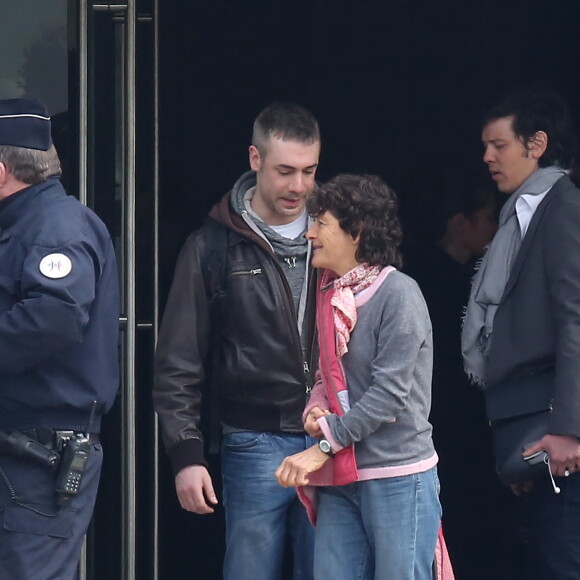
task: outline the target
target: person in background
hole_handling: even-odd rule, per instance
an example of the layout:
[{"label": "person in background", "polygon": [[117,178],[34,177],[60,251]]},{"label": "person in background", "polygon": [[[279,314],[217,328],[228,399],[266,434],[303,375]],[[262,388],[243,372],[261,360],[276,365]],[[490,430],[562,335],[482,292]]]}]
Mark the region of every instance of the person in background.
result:
[{"label": "person in background", "polygon": [[405,271],[418,282],[427,303],[433,327],[433,387],[430,420],[433,426],[433,438],[439,458],[438,471],[441,482],[441,498],[445,537],[457,580],[515,580],[521,561],[521,542],[517,511],[510,493],[499,482],[495,473],[491,435],[482,391],[470,384],[464,372],[461,351],[461,325],[477,260],[481,258],[497,229],[497,208],[495,187],[482,167],[467,164],[460,168],[444,168],[430,174],[422,189],[417,219],[418,241],[407,257]]},{"label": "person in background", "polygon": [[397,203],[393,191],[378,177],[341,174],[313,193],[306,207],[315,219],[307,234],[313,248],[312,266],[322,269],[318,290],[317,313],[320,353],[320,373],[303,416],[307,433],[320,440],[308,449],[285,458],[275,473],[281,486],[296,486],[316,525],[315,552],[315,579],[431,580],[441,514],[435,452],[428,417],[431,399],[432,333],[427,307],[416,282],[396,269],[401,261],[399,250],[402,234],[397,214]]},{"label": "person in background", "polygon": [[65,580],[75,579],[84,537],[94,509],[102,460],[99,432],[102,415],[112,407],[118,388],[119,293],[117,263],[109,233],[99,218],[73,196],[67,196],[60,182],[60,162],[52,141],[50,118],[45,106],[32,98],[0,100],[0,511],[3,523],[0,527],[0,576],[14,580],[59,578]]}]

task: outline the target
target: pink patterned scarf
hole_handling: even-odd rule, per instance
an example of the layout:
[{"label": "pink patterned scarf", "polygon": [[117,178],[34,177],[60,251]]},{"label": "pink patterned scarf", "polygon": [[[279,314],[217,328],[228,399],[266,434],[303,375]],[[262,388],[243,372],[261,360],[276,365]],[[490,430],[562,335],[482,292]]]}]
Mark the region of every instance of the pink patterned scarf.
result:
[{"label": "pink patterned scarf", "polygon": [[331,301],[333,308],[337,342],[337,353],[340,358],[348,351],[347,345],[349,341],[351,333],[357,321],[357,315],[354,295],[369,287],[375,280],[378,276],[381,270],[380,266],[370,266],[365,263],[354,268],[341,277],[334,280],[334,291]]}]

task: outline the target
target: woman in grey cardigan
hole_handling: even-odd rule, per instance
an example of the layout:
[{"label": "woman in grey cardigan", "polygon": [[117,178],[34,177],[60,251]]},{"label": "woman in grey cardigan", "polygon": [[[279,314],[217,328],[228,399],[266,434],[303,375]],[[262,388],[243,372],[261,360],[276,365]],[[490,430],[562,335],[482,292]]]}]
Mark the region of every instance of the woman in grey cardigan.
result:
[{"label": "woman in grey cardigan", "polygon": [[296,486],[316,526],[315,557],[315,578],[382,580],[431,580],[441,514],[436,467],[438,459],[433,446],[428,418],[431,397],[432,335],[428,311],[416,282],[394,268],[400,265],[401,232],[394,193],[376,176],[339,175],[311,195],[307,208],[315,220],[306,235],[312,243],[312,264],[322,269],[317,306],[317,320],[321,353],[318,379],[304,414],[306,432],[320,440],[312,448],[286,458],[275,474],[281,486]]}]

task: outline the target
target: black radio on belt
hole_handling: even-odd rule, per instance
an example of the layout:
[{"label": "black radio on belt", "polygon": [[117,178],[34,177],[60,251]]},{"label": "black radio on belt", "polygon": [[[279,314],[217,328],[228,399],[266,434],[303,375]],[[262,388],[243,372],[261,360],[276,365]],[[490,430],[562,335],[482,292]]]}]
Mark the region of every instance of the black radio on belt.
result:
[{"label": "black radio on belt", "polygon": [[[72,431],[57,431],[57,447],[63,448],[60,461],[56,475],[55,488],[57,495],[57,503],[61,506],[66,506],[70,504],[72,500],[79,492],[83,475],[85,471],[91,450],[90,446],[89,435],[84,434]],[[97,406],[97,401],[95,400],[92,405],[90,416],[87,427],[86,434],[90,433]]]},{"label": "black radio on belt", "polygon": [[89,438],[83,434],[79,433],[72,433],[69,439],[65,442],[56,476],[55,489],[57,496],[57,503],[61,506],[67,506],[79,492],[83,474],[85,470],[90,453],[90,449]]}]

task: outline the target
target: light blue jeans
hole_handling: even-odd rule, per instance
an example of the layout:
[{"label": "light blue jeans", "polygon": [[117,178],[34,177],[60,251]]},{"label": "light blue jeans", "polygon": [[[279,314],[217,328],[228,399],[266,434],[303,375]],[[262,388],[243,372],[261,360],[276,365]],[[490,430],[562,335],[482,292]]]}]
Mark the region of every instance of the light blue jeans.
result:
[{"label": "light blue jeans", "polygon": [[320,489],[315,545],[315,579],[322,580],[432,580],[432,567],[436,542],[441,516],[441,507],[439,501],[439,485],[436,468],[421,473],[405,476],[357,482],[339,487],[326,487]]},{"label": "light blue jeans", "polygon": [[313,444],[313,440],[305,435],[278,434],[251,432],[237,432],[224,435],[222,449],[223,494],[226,520],[226,551],[224,563],[224,580],[276,580],[280,578],[285,546],[288,539],[293,550],[293,580],[313,580],[314,529],[308,521],[304,507],[300,504],[294,488],[283,488],[277,482],[273,474],[285,457],[304,450]]}]

